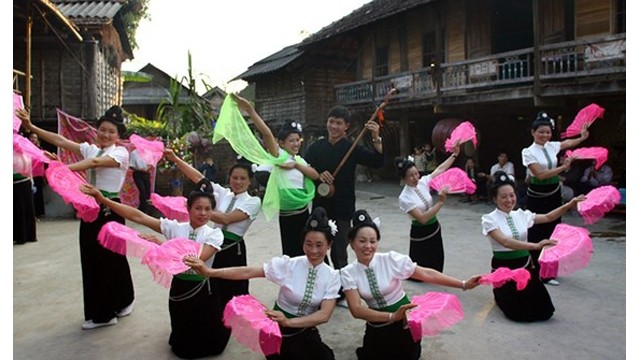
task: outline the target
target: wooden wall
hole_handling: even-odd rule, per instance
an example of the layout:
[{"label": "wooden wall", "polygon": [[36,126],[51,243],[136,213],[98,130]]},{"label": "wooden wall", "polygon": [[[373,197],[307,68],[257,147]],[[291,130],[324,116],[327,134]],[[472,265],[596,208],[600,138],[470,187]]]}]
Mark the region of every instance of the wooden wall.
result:
[{"label": "wooden wall", "polygon": [[611,20],[612,16],[612,9],[613,9],[611,0],[575,0],[575,33],[577,38],[602,34],[608,34],[612,32]]},{"label": "wooden wall", "polygon": [[445,62],[452,62],[465,60],[466,56],[465,51],[465,0],[453,0],[448,2],[445,14]]}]

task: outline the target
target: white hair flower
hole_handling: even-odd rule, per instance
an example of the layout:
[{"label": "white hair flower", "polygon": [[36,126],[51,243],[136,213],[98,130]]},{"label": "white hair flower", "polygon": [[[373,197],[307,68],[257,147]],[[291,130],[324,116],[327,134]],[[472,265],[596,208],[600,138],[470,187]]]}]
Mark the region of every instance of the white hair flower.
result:
[{"label": "white hair flower", "polygon": [[378,229],[380,229],[381,225],[381,221],[379,217],[376,217],[376,218],[372,220],[374,224],[375,224]]},{"label": "white hair flower", "polygon": [[335,236],[338,231],[338,228],[336,222],[333,220],[328,220],[328,224],[331,230],[332,235]]}]

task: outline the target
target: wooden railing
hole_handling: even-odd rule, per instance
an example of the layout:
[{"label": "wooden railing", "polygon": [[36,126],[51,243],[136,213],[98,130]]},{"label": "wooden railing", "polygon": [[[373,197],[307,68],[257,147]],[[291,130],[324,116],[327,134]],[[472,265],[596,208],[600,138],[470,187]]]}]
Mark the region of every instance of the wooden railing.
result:
[{"label": "wooden railing", "polygon": [[[337,102],[344,104],[357,104],[380,101],[393,85],[399,89],[398,100],[408,100],[416,98],[427,99],[436,97],[439,91],[441,96],[446,96],[450,93],[474,89],[532,85],[536,76],[534,69],[535,61],[540,61],[540,73],[538,77],[541,83],[563,78],[578,78],[606,74],[624,74],[626,70],[626,34],[619,34],[604,37],[558,43],[540,47],[539,56],[535,55],[534,48],[529,48],[463,61],[441,64],[439,69],[433,67],[410,72],[399,73],[377,78],[372,81],[366,80],[334,86]],[[589,81],[587,78],[580,81]]]}]

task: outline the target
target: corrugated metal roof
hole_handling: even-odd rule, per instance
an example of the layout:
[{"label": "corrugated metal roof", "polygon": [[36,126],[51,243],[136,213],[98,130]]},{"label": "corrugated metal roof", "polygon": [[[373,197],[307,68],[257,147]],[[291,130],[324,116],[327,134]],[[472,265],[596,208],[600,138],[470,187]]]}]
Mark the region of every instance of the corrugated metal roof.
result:
[{"label": "corrugated metal roof", "polygon": [[123,0],[101,1],[64,0],[52,0],[52,2],[56,4],[57,8],[67,17],[72,18],[87,18],[112,19],[121,8],[123,5]]},{"label": "corrugated metal roof", "polygon": [[242,79],[257,75],[266,73],[280,69],[293,61],[302,55],[304,53],[295,45],[291,45],[263,59],[249,67],[247,71],[239,75],[232,80]]}]

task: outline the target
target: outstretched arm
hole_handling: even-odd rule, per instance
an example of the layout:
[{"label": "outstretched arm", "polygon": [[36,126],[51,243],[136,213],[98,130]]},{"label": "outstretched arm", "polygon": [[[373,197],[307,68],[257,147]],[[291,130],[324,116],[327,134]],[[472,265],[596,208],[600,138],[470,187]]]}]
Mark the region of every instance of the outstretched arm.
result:
[{"label": "outstretched arm", "polygon": [[580,195],[575,197],[570,201],[555,209],[545,214],[536,214],[534,221],[535,224],[539,224],[548,223],[554,221],[559,218],[563,215],[567,213],[570,209],[575,208],[579,202],[586,200],[586,195]]},{"label": "outstretched arm", "polygon": [[35,133],[40,138],[46,141],[55,146],[71,151],[77,155],[81,155],[80,152],[80,144],[69,140],[62,136],[56,133],[51,132],[40,128],[32,124],[30,120],[30,113],[25,109],[17,109],[16,114],[21,121],[22,121],[22,125],[25,130]]},{"label": "outstretched arm", "polygon": [[238,105],[238,107],[248,113],[254,124],[263,137],[267,150],[272,156],[277,157],[278,155],[278,144],[273,134],[270,129],[254,108],[249,101],[243,98],[236,94],[232,93],[230,94],[234,100]]},{"label": "outstretched arm", "polygon": [[470,277],[466,280],[459,280],[433,269],[420,266],[416,266],[411,278],[425,282],[465,290],[472,289],[478,286],[478,281],[481,275],[475,275]]},{"label": "outstretched arm", "polygon": [[432,178],[437,176],[451,167],[454,163],[459,154],[460,150],[459,140],[454,146],[453,150],[452,155],[439,165],[434,170],[431,174]]},{"label": "outstretched arm", "polygon": [[201,180],[204,178],[204,175],[198,170],[186,162],[178,156],[170,149],[165,149],[163,153],[164,157],[171,161],[175,163],[179,170],[193,182],[197,184]]},{"label": "outstretched arm", "polygon": [[184,263],[194,269],[198,274],[209,277],[231,280],[247,280],[253,278],[265,277],[264,269],[261,267],[253,267],[245,266],[221,268],[210,268],[205,265],[204,261],[197,257],[193,256],[186,256],[183,260]]},{"label": "outstretched arm", "polygon": [[161,234],[160,220],[152,217],[131,206],[113,201],[103,196],[101,192],[94,186],[86,184],[82,184],[80,188],[81,191],[86,194],[95,198],[98,203],[103,204],[124,218],[149,228]]},{"label": "outstretched arm", "polygon": [[567,139],[561,142],[561,144],[560,149],[563,150],[569,148],[574,148],[589,137],[588,125],[585,124],[581,130],[580,137],[573,139]]}]

